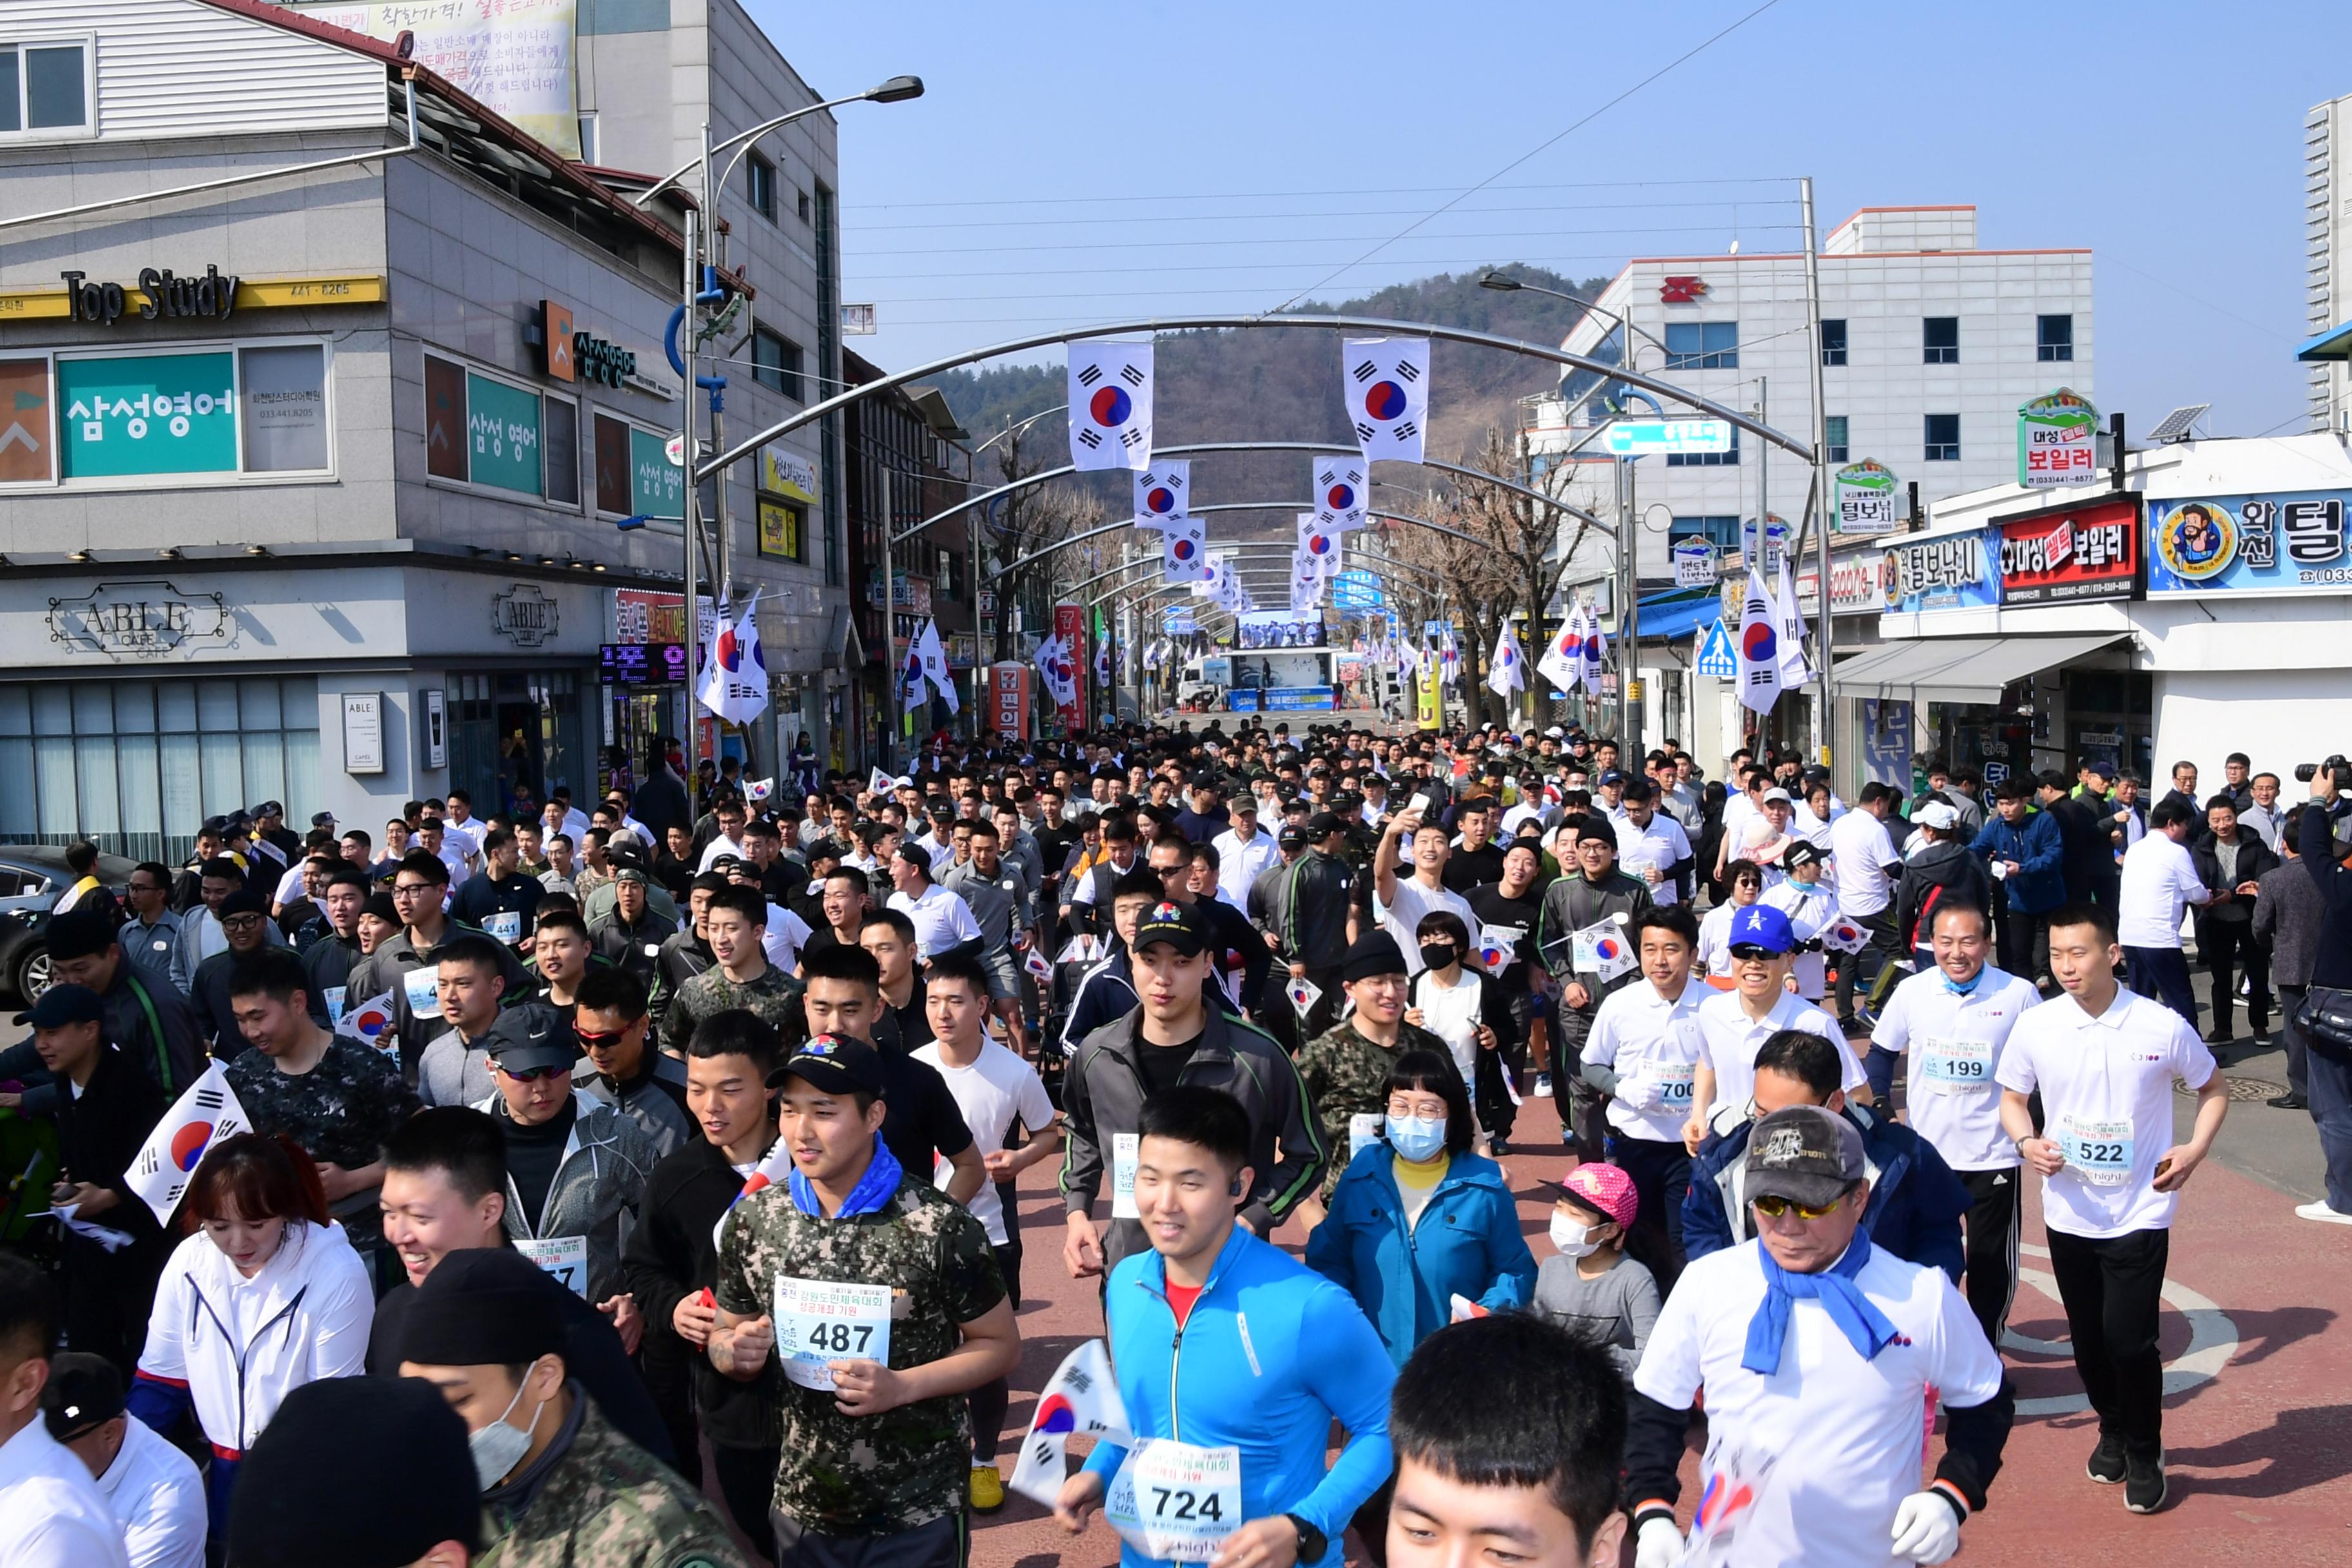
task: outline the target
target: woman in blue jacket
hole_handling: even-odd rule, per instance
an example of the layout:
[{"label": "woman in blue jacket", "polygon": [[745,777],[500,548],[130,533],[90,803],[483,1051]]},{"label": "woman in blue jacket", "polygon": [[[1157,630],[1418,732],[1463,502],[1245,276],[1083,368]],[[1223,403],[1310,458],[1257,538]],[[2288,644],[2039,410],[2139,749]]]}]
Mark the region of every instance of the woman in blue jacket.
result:
[{"label": "woman in blue jacket", "polygon": [[1309,1237],[1307,1263],[1349,1292],[1368,1317],[1399,1368],[1421,1341],[1451,1321],[1454,1295],[1493,1310],[1522,1307],[1530,1299],[1537,1272],[1507,1180],[1496,1163],[1469,1152],[1476,1130],[1465,1087],[1452,1060],[1433,1051],[1413,1049],[1398,1058],[1387,1079],[1385,1137],[1365,1147],[1349,1165],[1333,1194],[1328,1216]]}]

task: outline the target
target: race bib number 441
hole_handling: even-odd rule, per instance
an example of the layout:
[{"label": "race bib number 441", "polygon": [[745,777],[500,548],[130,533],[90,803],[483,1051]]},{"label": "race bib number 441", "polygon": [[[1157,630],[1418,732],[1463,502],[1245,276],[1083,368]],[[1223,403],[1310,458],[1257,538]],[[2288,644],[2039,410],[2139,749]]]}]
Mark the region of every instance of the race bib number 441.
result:
[{"label": "race bib number 441", "polygon": [[1121,1537],[1151,1559],[1185,1563],[1207,1563],[1215,1557],[1223,1542],[1243,1521],[1239,1451],[1234,1447],[1203,1447],[1168,1440],[1139,1441],[1110,1484],[1105,1502],[1106,1517]]},{"label": "race bib number 441", "polygon": [[869,1359],[888,1364],[892,1294],[888,1285],[825,1281],[778,1277],[774,1289],[775,1348],[788,1380],[808,1388],[828,1390],[834,1386],[829,1362]]}]

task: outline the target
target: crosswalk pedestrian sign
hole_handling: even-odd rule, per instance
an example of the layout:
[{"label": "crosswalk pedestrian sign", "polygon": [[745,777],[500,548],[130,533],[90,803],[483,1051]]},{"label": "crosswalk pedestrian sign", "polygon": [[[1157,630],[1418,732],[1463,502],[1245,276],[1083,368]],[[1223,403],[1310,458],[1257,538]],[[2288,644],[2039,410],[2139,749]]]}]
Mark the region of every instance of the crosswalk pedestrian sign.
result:
[{"label": "crosswalk pedestrian sign", "polygon": [[1723,621],[1718,618],[1711,624],[1702,641],[1696,656],[1696,668],[1698,674],[1711,679],[1738,679],[1738,666],[1732,641]]}]

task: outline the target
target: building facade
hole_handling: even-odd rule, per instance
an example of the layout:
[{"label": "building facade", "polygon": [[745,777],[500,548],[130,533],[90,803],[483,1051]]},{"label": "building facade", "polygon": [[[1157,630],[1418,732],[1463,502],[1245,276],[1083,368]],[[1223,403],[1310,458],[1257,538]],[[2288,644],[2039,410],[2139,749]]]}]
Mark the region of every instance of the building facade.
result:
[{"label": "building facade", "polygon": [[[1874,458],[1918,489],[1923,504],[1999,482],[2016,472],[2015,412],[2023,403],[2062,386],[2093,397],[2092,253],[2086,248],[1980,250],[1973,205],[1864,208],[1825,235],[1819,254],[1824,395],[1832,465]],[[1618,272],[1562,347],[1662,377],[1810,442],[1812,427],[1810,312],[1801,253],[1635,258]],[[1794,522],[1802,517],[1812,474],[1797,458],[1737,431],[1731,451],[1645,458],[1634,464],[1634,512],[1643,520],[1636,566],[1644,583],[1668,581],[1671,540],[1704,536],[1724,551],[1738,548],[1740,521],[1769,513]],[[1599,398],[1569,411],[1598,378],[1571,372],[1558,399],[1535,399],[1526,416],[1537,454],[1560,462],[1591,436]],[[1558,470],[1564,493],[1598,511],[1614,505],[1610,464],[1575,461]],[[1570,575],[1600,575],[1604,548],[1593,541],[1593,570]]]},{"label": "building facade", "polygon": [[[1,144],[0,363],[9,416],[0,440],[0,837],[100,834],[111,847],[167,858],[183,853],[202,816],[277,798],[298,823],[320,808],[373,832],[409,798],[467,788],[480,811],[641,775],[657,735],[686,733],[678,605],[683,472],[664,451],[681,426],[681,388],[661,346],[684,275],[677,200],[642,205],[391,45],[254,0],[20,0],[0,15],[0,50],[50,69],[73,50],[83,93]],[[738,466],[728,488],[737,604],[756,588],[776,700],[771,732],[720,738],[765,760],[788,728],[822,727],[845,692],[845,594],[828,584],[828,482],[815,442]],[[794,401],[747,374],[742,417],[768,422]],[[728,258],[790,291],[748,244]],[[751,276],[738,333],[771,307]]]}]

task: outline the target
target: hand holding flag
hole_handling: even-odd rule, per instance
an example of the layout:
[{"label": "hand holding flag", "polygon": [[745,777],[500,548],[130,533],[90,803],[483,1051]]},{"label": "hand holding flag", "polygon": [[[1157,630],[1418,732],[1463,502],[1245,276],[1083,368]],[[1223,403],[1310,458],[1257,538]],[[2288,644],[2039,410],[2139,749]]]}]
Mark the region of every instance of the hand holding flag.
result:
[{"label": "hand holding flag", "polygon": [[1086,1436],[1128,1447],[1133,1444],[1129,1419],[1102,1341],[1091,1339],[1070,1352],[1042,1391],[1010,1483],[1012,1489],[1050,1509],[1058,1507],[1060,1491],[1066,1479],[1066,1442],[1071,1436]]},{"label": "hand holding flag", "polygon": [[168,1224],[205,1152],[215,1142],[251,1129],[249,1119],[228,1084],[220,1062],[214,1061],[157,1124],[127,1171],[124,1184],[153,1210],[160,1223]]}]

